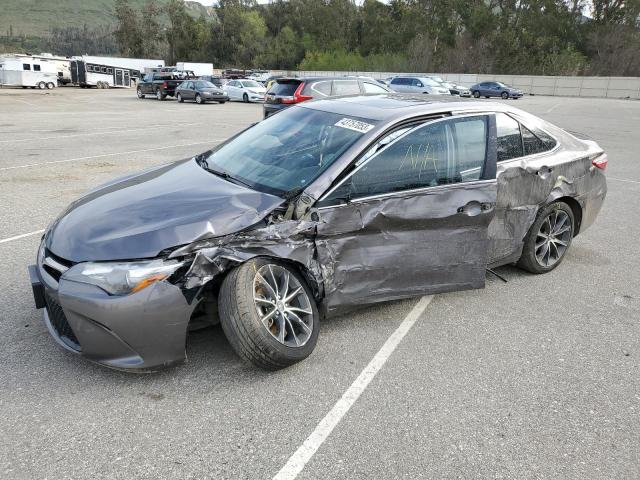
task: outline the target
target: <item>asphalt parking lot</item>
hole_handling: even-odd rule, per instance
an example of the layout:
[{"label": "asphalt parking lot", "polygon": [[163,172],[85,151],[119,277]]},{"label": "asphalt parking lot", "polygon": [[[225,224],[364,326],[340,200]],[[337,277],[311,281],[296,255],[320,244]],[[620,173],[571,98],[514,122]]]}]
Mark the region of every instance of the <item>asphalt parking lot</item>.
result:
[{"label": "asphalt parking lot", "polygon": [[[62,88],[51,91],[0,90],[0,258],[4,269],[0,279],[0,479],[161,478],[200,479],[272,479],[328,414],[415,306],[419,299],[383,304],[324,322],[315,352],[303,363],[276,373],[264,373],[239,361],[218,327],[192,333],[187,344],[188,362],[157,374],[137,375],[110,371],[61,350],[51,339],[34,306],[26,269],[34,260],[41,230],[73,199],[110,178],[201,152],[262,117],[261,105],[236,103],[200,105],[137,99],[134,90],[88,90]],[[486,290],[436,295],[361,394],[337,420],[297,478],[302,479],[367,478],[477,478],[640,479],[640,261],[637,244],[640,233],[640,172],[639,151],[640,101],[538,97],[518,99],[517,106],[567,129],[589,134],[609,152],[608,197],[596,223],[575,240],[562,266],[549,274],[538,277],[508,266],[499,269],[508,284],[488,275]]]}]

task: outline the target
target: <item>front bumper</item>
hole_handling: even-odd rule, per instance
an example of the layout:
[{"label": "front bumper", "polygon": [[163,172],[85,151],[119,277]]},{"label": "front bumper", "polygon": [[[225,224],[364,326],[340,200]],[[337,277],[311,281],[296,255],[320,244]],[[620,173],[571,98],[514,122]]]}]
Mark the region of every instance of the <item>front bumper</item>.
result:
[{"label": "front bumper", "polygon": [[158,282],[136,293],[125,296],[112,296],[95,286],[71,281],[60,278],[59,283],[39,265],[33,265],[28,268],[37,308],[44,308],[44,321],[47,328],[58,344],[70,352],[83,356],[92,361],[111,368],[138,371],[152,371],[184,361],[187,329],[196,301],[189,303],[180,288],[165,281]]},{"label": "front bumper", "polygon": [[227,95],[223,94],[206,94],[202,97],[207,101],[222,101],[224,102],[229,101],[229,97]]}]

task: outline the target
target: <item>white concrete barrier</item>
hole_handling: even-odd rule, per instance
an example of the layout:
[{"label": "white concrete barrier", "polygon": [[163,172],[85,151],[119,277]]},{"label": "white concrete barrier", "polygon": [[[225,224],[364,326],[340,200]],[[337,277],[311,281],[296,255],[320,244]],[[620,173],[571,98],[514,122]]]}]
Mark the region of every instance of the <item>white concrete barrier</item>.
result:
[{"label": "white concrete barrier", "polygon": [[596,97],[640,99],[640,77],[599,77],[555,76],[498,75],[476,74],[418,73],[376,72],[316,71],[289,71],[282,74],[302,76],[342,76],[349,75],[368,76],[373,78],[380,79],[401,75],[420,75],[437,76],[467,86],[484,81],[500,81],[523,90],[526,94],[580,97]]}]

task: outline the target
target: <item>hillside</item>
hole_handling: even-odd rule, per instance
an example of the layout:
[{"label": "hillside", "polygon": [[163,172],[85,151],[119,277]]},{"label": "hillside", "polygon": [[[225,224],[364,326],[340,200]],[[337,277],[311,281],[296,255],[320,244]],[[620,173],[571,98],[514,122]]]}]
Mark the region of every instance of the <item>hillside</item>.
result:
[{"label": "hillside", "polygon": [[[79,27],[86,25],[89,29],[97,27],[111,26],[115,23],[114,10],[115,0],[1,0],[2,6],[0,10],[0,36],[23,36],[38,37],[46,35],[52,28]],[[196,2],[185,2],[193,16],[208,15],[209,9]],[[130,5],[138,10],[148,0],[130,0]],[[165,2],[158,0],[158,5]]]}]

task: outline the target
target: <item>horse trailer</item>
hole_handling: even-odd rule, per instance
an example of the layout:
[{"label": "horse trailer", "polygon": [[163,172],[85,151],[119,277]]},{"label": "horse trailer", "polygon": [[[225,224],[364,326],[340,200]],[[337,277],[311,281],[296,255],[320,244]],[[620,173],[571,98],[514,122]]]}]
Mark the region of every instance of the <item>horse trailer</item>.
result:
[{"label": "horse trailer", "polygon": [[11,86],[29,88],[51,89],[57,86],[58,78],[58,70],[55,64],[46,59],[24,55],[12,55],[10,56],[0,57],[0,85],[5,86]]},{"label": "horse trailer", "polygon": [[156,67],[165,65],[163,60],[106,57],[88,56],[86,55],[81,57],[74,57],[71,61],[71,73],[72,83],[76,84],[83,88],[88,87],[108,88],[112,87],[125,88],[129,88],[133,82],[137,82],[141,77],[141,73],[145,68],[153,66]]}]

